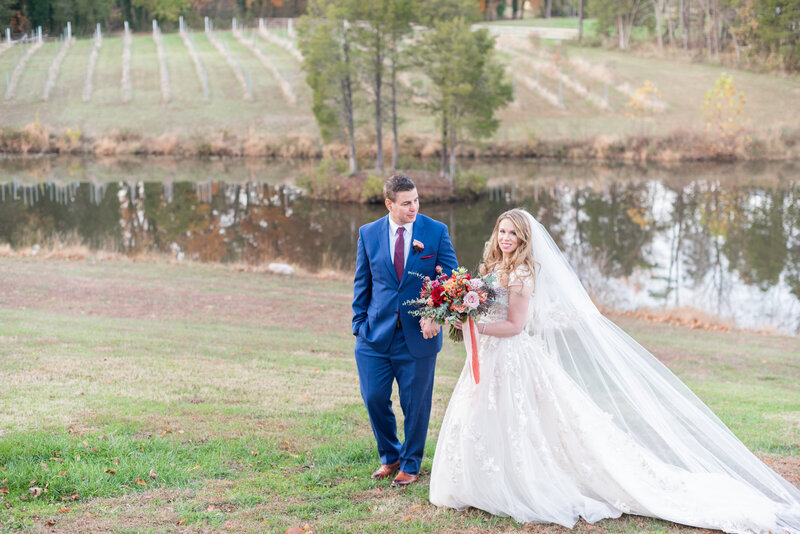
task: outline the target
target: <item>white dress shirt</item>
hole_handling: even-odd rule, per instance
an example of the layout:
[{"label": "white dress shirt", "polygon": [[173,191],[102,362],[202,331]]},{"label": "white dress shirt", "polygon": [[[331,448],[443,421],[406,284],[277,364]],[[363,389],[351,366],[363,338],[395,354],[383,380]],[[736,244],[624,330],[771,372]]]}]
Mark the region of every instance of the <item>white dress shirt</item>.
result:
[{"label": "white dress shirt", "polygon": [[[389,216],[389,246],[390,244],[389,252],[393,262],[395,246],[398,236],[397,230],[400,226],[392,220],[391,216]],[[404,268],[406,264],[412,242],[412,237],[413,221],[412,223],[408,223],[402,226],[405,230],[404,235],[403,234],[405,248],[404,253]]]}]

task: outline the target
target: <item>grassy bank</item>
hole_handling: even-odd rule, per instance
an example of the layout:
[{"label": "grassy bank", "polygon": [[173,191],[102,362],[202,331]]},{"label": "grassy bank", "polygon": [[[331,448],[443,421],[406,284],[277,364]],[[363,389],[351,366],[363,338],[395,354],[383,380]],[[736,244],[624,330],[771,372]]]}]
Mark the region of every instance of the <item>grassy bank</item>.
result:
[{"label": "grassy bank", "polygon": [[[447,344],[438,361],[433,414],[421,483],[399,492],[368,478],[377,463],[374,443],[359,394],[349,329],[350,281],[299,276],[288,278],[209,265],[112,261],[5,258],[0,259],[0,401],[0,489],[0,528],[7,530],[85,532],[109,530],[127,532],[194,532],[211,530],[283,532],[289,525],[306,525],[315,532],[560,532],[551,526],[523,525],[475,511],[464,513],[433,508],[427,501],[427,484],[437,432],[450,394],[463,364],[463,348]],[[618,323],[662,359],[707,402],[746,444],[796,485],[800,483],[800,391],[795,381],[800,365],[800,346],[796,338],[747,333],[694,330],[617,316]],[[598,524],[605,532],[696,532],[665,522],[625,516]],[[580,523],[577,533],[596,529]]]},{"label": "grassy bank", "polygon": [[[345,146],[323,146],[311,109],[311,98],[299,60],[285,50],[246,30],[244,44],[228,31],[214,32],[250,85],[252,99],[246,98],[230,64],[202,31],[188,38],[208,74],[209,99],[205,99],[202,83],[195,73],[187,44],[176,33],[163,36],[171,100],[163,103],[155,43],[149,34],[134,35],[130,49],[131,101],[125,102],[121,79],[122,37],[105,35],[98,57],[90,100],[82,100],[86,66],[92,49],[88,40],[79,40],[66,54],[49,100],[42,101],[43,79],[57,50],[52,41],[34,53],[23,71],[14,97],[4,102],[0,128],[0,153],[74,153],[98,155],[157,154],[192,156],[247,156],[288,158],[347,157]],[[536,42],[512,33],[498,40],[497,53],[507,65],[514,89],[514,103],[499,112],[500,128],[490,140],[465,144],[461,154],[491,157],[536,157],[613,160],[740,159],[797,158],[800,132],[790,117],[798,115],[798,79],[736,70],[679,60],[651,57],[546,41]],[[745,98],[742,142],[734,148],[716,149],[717,140],[707,136],[703,115],[704,97],[724,71],[734,75],[735,87]],[[432,157],[440,150],[435,118],[410,102],[424,98],[429,89],[417,72],[402,76],[400,95],[402,155]],[[663,105],[658,112],[628,117],[630,96],[647,81],[658,88]],[[359,157],[370,159],[375,151],[370,105],[357,113]],[[0,56],[0,76],[13,72],[21,55],[14,47]],[[250,43],[274,64],[275,73],[259,63]],[[294,103],[289,103],[278,87],[282,80],[291,87]],[[525,21],[519,23],[546,26],[554,21]],[[514,24],[493,24],[500,33]],[[560,95],[560,106],[544,94]],[[542,89],[532,89],[532,79]]]}]

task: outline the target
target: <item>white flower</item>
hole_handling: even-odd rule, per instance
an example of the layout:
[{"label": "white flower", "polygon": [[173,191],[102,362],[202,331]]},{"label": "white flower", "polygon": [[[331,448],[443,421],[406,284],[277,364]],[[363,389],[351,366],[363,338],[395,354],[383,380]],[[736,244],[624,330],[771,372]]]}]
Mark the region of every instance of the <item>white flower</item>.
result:
[{"label": "white flower", "polygon": [[467,306],[468,308],[473,310],[477,308],[480,304],[480,298],[478,294],[474,291],[470,291],[463,297],[463,304]]},{"label": "white flower", "polygon": [[475,278],[477,279],[470,279],[469,282],[470,289],[474,291],[478,290],[484,287],[485,283],[480,279]]}]

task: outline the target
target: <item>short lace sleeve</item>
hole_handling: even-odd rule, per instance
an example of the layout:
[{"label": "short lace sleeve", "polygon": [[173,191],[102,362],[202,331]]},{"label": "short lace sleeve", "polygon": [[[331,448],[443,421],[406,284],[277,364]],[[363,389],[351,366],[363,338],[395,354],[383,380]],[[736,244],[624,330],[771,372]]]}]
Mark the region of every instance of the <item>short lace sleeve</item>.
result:
[{"label": "short lace sleeve", "polygon": [[534,276],[526,266],[519,266],[515,271],[510,274],[508,286],[511,291],[523,292],[527,296],[532,296],[534,285]]}]

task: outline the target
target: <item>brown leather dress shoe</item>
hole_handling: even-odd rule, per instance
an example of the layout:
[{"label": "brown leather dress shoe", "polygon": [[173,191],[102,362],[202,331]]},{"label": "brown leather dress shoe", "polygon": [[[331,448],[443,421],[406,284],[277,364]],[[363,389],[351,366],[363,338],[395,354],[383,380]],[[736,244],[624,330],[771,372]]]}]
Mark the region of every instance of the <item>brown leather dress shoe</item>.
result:
[{"label": "brown leather dress shoe", "polygon": [[403,471],[399,471],[397,475],[391,484],[392,487],[400,487],[407,486],[414,483],[418,480],[419,476],[418,474],[410,474]]},{"label": "brown leather dress shoe", "polygon": [[393,475],[399,468],[399,461],[392,464],[384,464],[371,475],[371,479],[383,479]]}]

